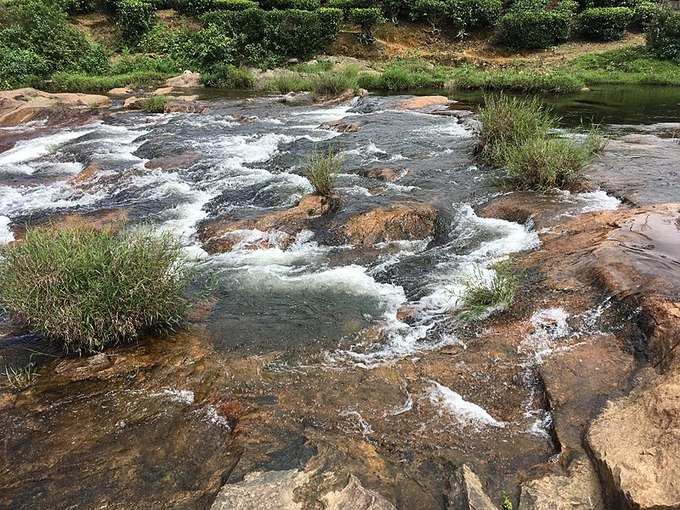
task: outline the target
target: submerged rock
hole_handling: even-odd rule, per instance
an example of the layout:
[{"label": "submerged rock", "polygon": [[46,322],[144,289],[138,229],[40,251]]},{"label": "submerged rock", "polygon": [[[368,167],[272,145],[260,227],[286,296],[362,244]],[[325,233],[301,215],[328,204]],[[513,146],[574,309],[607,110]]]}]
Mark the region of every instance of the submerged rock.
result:
[{"label": "submerged rock", "polygon": [[375,168],[365,169],[360,171],[359,174],[363,177],[375,179],[385,182],[394,182],[398,180],[408,172],[405,170],[401,170],[399,171],[392,168],[386,167],[373,167]]},{"label": "submerged rock", "polygon": [[450,510],[497,510],[497,507],[486,494],[478,477],[468,466],[464,464],[456,469],[450,479],[450,491],[448,497],[448,504],[447,508]]},{"label": "submerged rock", "polygon": [[404,240],[421,240],[434,236],[437,224],[438,214],[437,209],[430,205],[411,203],[399,203],[379,208],[350,218],[343,228],[343,233],[351,243],[359,245],[370,246],[380,242]]},{"label": "submerged rock", "polygon": [[449,104],[449,99],[444,96],[422,96],[418,97],[415,97],[404,100],[398,103],[397,107],[402,109],[411,110],[424,110],[433,109],[433,107],[441,107]]},{"label": "submerged rock", "polygon": [[665,508],[680,508],[680,408],[680,370],[656,378],[644,385],[635,389],[629,396],[609,402],[605,410],[593,423],[587,435],[587,441],[608,498],[613,507],[646,510]]},{"label": "submerged rock", "polygon": [[199,160],[201,156],[199,153],[192,151],[188,151],[183,153],[164,156],[161,156],[151,159],[145,163],[145,167],[151,169],[171,170],[174,169],[185,169],[190,167]]},{"label": "submerged rock", "polygon": [[0,91],[0,126],[10,127],[33,120],[42,115],[49,115],[50,111],[56,109],[70,109],[77,110],[109,107],[112,101],[106,96],[100,95],[73,93],[49,93],[30,88],[24,88],[15,90]]},{"label": "submerged rock", "polygon": [[341,133],[351,133],[358,132],[361,128],[361,124],[357,121],[352,121],[343,118],[338,120],[324,123],[319,126],[320,129],[324,129],[337,131]]}]

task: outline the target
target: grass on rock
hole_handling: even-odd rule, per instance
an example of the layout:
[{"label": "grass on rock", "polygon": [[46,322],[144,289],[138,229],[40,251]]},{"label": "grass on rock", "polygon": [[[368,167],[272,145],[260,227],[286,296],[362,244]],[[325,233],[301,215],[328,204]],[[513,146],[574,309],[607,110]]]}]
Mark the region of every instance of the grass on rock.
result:
[{"label": "grass on rock", "polygon": [[495,312],[507,310],[514,301],[519,283],[519,279],[507,260],[493,265],[493,275],[490,277],[479,269],[463,281],[464,289],[460,317],[464,320],[477,320]]},{"label": "grass on rock", "polygon": [[306,162],[304,169],[304,174],[311,184],[316,194],[326,197],[331,197],[334,192],[336,175],[340,172],[342,163],[341,158],[331,150],[327,152],[319,152],[312,154]]},{"label": "grass on rock", "polygon": [[163,95],[159,95],[157,96],[152,96],[146,99],[142,103],[142,110],[147,113],[164,113],[166,104],[168,100],[168,97]]},{"label": "grass on rock", "polygon": [[127,233],[96,231],[83,227],[58,230],[46,227],[28,230],[22,242],[3,248],[0,264],[0,299],[3,307],[32,330],[62,345],[66,351],[80,353],[97,352],[108,346],[135,339],[146,332],[174,330],[182,324],[189,304],[184,292],[190,275],[190,268],[177,241],[170,236],[145,229]]}]

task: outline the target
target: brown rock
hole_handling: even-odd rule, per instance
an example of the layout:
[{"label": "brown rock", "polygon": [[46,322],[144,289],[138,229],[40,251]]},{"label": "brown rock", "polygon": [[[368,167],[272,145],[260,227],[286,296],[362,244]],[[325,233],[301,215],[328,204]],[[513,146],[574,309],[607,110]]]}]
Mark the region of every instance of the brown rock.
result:
[{"label": "brown rock", "polygon": [[587,435],[587,441],[606,493],[612,508],[633,508],[643,510],[680,508],[680,408],[680,371],[675,371],[656,378],[645,385],[637,388],[629,396],[609,402],[605,409],[592,425]]},{"label": "brown rock", "polygon": [[165,113],[205,113],[208,109],[207,104],[195,100],[197,96],[178,96],[167,102],[165,106]]},{"label": "brown rock", "polygon": [[203,86],[201,82],[201,77],[200,73],[195,73],[188,70],[178,76],[173,77],[166,80],[165,84],[167,87],[178,88],[198,88]]},{"label": "brown rock", "polygon": [[123,97],[132,94],[132,89],[128,87],[120,87],[118,88],[114,88],[108,91],[107,95],[115,97]]},{"label": "brown rock", "polygon": [[159,169],[163,170],[178,169],[185,169],[191,167],[194,163],[200,159],[200,154],[196,152],[190,151],[184,153],[158,157],[150,160],[145,163],[145,167],[151,169]]},{"label": "brown rock", "polygon": [[0,91],[0,126],[12,126],[32,120],[50,110],[57,108],[62,109],[66,108],[76,110],[108,107],[111,103],[107,96],[86,94],[66,93],[53,94],[30,88]]},{"label": "brown rock", "polygon": [[396,510],[395,506],[377,492],[364,488],[358,478],[353,475],[350,475],[348,483],[342,490],[328,493],[321,498],[324,501],[326,510]]},{"label": "brown rock", "polygon": [[343,133],[351,133],[358,132],[361,128],[361,124],[356,121],[350,121],[346,119],[340,119],[338,120],[329,122],[319,125],[320,129],[334,130]]},{"label": "brown rock", "polygon": [[585,457],[571,464],[567,475],[552,474],[523,483],[518,510],[605,510],[605,506],[601,496],[599,480],[589,461]]},{"label": "brown rock", "polygon": [[87,213],[74,213],[54,216],[50,217],[38,224],[20,224],[12,226],[15,242],[20,242],[24,237],[27,226],[28,227],[48,226],[54,229],[68,229],[75,228],[90,229],[102,231],[117,231],[127,222],[128,216],[126,209],[105,209]]},{"label": "brown rock", "polygon": [[152,93],[152,95],[157,96],[163,96],[171,94],[173,91],[173,87],[163,87],[155,89]]},{"label": "brown rock", "polygon": [[212,510],[252,510],[258,508],[272,510],[302,510],[302,503],[296,501],[295,490],[308,481],[309,475],[296,469],[281,471],[255,472],[247,474],[241,482],[224,485],[210,508]]},{"label": "brown rock", "polygon": [[398,180],[405,175],[408,171],[398,171],[394,169],[386,167],[376,167],[374,168],[361,170],[359,174],[363,177],[375,179],[386,182],[394,182]]},{"label": "brown rock", "polygon": [[380,242],[402,240],[421,240],[435,235],[438,214],[436,209],[430,205],[411,203],[401,203],[373,210],[350,218],[343,228],[344,233],[348,240],[354,244],[369,246]]},{"label": "brown rock", "polygon": [[98,173],[102,170],[101,166],[97,161],[92,161],[82,170],[76,175],[70,179],[71,184],[76,185],[80,185],[90,180]]},{"label": "brown rock", "polygon": [[443,96],[420,96],[407,99],[398,103],[397,107],[402,109],[411,110],[425,110],[434,107],[438,107],[448,105],[449,101],[447,97]]},{"label": "brown rock", "polygon": [[448,504],[447,508],[450,510],[497,510],[497,508],[486,494],[478,477],[467,465],[464,464],[456,469],[450,479],[450,489],[448,497]]},{"label": "brown rock", "polygon": [[140,98],[135,96],[131,96],[124,101],[123,106],[126,109],[141,109],[144,101],[146,101],[142,98]]},{"label": "brown rock", "polygon": [[[265,232],[279,231],[279,235],[274,238],[276,245],[285,250],[294,240],[295,235],[306,228],[309,220],[320,216],[329,212],[335,205],[335,200],[316,195],[306,195],[295,207],[266,214],[256,218],[237,220],[227,217],[222,217],[202,222],[198,230],[198,235],[206,251],[213,253],[229,251],[242,239],[238,231],[247,230],[259,230]],[[267,248],[271,246],[269,240],[263,240],[252,245],[253,249]]]}]

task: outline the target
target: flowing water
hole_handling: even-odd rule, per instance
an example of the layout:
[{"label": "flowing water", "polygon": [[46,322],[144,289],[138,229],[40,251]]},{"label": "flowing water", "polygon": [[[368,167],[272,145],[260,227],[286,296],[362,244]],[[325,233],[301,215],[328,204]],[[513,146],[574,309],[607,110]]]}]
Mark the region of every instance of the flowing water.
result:
[{"label": "flowing water", "polygon": [[[343,388],[340,373],[350,372],[370,380],[375,372],[443,347],[462,348],[452,313],[459,307],[467,279],[476,275],[491,278],[493,262],[539,246],[539,236],[531,221],[524,224],[477,216],[477,207],[504,193],[493,172],[478,168],[474,161],[475,125],[457,118],[400,110],[393,105],[400,98],[373,96],[361,104],[326,107],[289,107],[267,98],[213,99],[208,113],[151,115],[120,110],[86,126],[54,130],[38,124],[1,133],[20,140],[0,155],[0,243],[13,240],[12,225],[34,224],[57,214],[125,209],[131,226],[150,223],[179,236],[189,255],[214,276],[216,302],[204,323],[212,348],[225,357],[265,357],[275,352],[267,370],[295,379],[306,373],[317,374],[321,385],[304,391],[323,394],[348,432],[368,439],[390,428],[390,416],[414,423],[411,434],[428,442],[433,435],[451,433],[452,419],[465,433],[452,435],[446,447],[482,454],[521,445],[525,451],[497,470],[511,471],[519,459],[547,459],[552,452],[548,421],[534,394],[531,368],[565,331],[540,333],[544,316],[566,329],[566,319],[559,310],[536,311],[532,320],[536,332],[520,345],[519,375],[525,378],[518,402],[519,415],[496,416],[480,402],[497,402],[503,394],[481,387],[465,395],[422,373],[417,386],[383,390],[376,382],[372,399],[365,395],[362,402],[347,401],[359,390]],[[324,228],[301,232],[290,247],[277,246],[276,233],[239,232],[242,241],[227,253],[208,255],[197,240],[197,227],[204,220],[227,214],[235,218],[248,218],[289,207],[313,189],[301,172],[305,160],[313,151],[337,151],[344,158],[337,184],[343,204],[332,220],[339,225],[353,215],[392,203],[409,201],[435,205],[441,217],[434,237],[425,240],[385,243],[369,248],[340,244]],[[647,101],[650,114],[619,107],[620,93],[593,93],[588,104],[578,97],[561,101],[558,107],[574,126],[577,118],[612,123],[611,108],[618,112],[617,123],[663,122],[679,112],[680,97],[674,92]],[[602,191],[540,197],[554,217],[619,207],[619,200]],[[378,166],[394,168],[404,177],[391,184],[360,176],[362,170]],[[152,394],[178,405],[194,405],[194,391],[182,387]],[[147,168],[146,162],[171,155],[184,162],[181,169]],[[360,124],[360,131],[342,134],[322,125],[341,119]],[[102,167],[90,181],[80,182],[72,178],[93,161]],[[11,346],[31,345],[32,336],[9,339],[3,354],[10,357]],[[414,311],[408,323],[398,319],[398,311],[405,306]],[[465,94],[459,107],[477,103],[479,95]],[[251,250],[251,243],[267,237],[268,249]],[[426,406],[433,411],[410,418],[414,408]],[[466,444],[465,437],[487,437],[478,444]],[[485,378],[475,371],[476,385]],[[449,369],[465,371],[461,364]]]}]

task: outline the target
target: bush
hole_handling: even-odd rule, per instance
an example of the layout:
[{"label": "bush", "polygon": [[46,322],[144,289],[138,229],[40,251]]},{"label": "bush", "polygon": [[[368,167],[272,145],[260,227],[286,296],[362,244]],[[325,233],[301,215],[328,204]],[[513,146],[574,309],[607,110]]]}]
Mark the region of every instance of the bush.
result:
[{"label": "bush", "polygon": [[212,9],[218,10],[222,10],[239,11],[249,9],[255,9],[259,8],[259,4],[255,1],[251,0],[213,0]]},{"label": "bush", "polygon": [[286,94],[290,92],[308,91],[312,89],[312,85],[311,80],[297,73],[291,72],[276,74],[276,75],[268,79],[264,88],[271,92],[278,92],[282,94]]},{"label": "bush", "polygon": [[671,60],[680,63],[680,13],[664,12],[652,21],[646,32],[647,41],[647,45],[650,50],[659,57]]},{"label": "bush", "polygon": [[123,40],[131,44],[136,45],[140,41],[144,34],[150,30],[153,26],[155,21],[155,13],[153,5],[148,0],[118,0],[116,11],[116,24]]},{"label": "bush", "polygon": [[316,194],[326,197],[332,197],[334,190],[334,185],[336,176],[340,171],[342,162],[339,156],[329,150],[327,153],[316,153],[309,157],[304,168],[304,174],[310,182]]},{"label": "bush", "polygon": [[100,3],[96,0],[57,0],[58,5],[69,14],[79,14],[92,13],[100,7]]},{"label": "bush", "polygon": [[106,231],[101,232],[80,228],[61,230],[39,228],[27,231],[24,242],[3,248],[3,256],[0,260],[0,294],[3,306],[13,315],[24,322],[34,331],[62,344],[67,351],[81,353],[99,351],[108,346],[135,339],[149,331],[174,329],[182,324],[188,305],[184,292],[189,272],[189,268],[178,243],[168,236],[146,231],[125,234]]},{"label": "bush", "polygon": [[185,14],[196,16],[204,13],[210,11],[213,5],[213,0],[175,0],[175,9],[179,12]]},{"label": "bush", "polygon": [[409,0],[382,0],[381,5],[382,9],[384,13],[388,18],[394,22],[398,19],[403,17],[407,17],[410,13],[410,4]]},{"label": "bush", "polygon": [[142,71],[123,74],[91,75],[76,73],[60,72],[53,74],[49,82],[42,86],[54,92],[85,92],[92,93],[105,92],[113,88],[126,87],[132,87],[136,88],[147,87],[158,84],[167,78],[168,74],[151,71]]},{"label": "bush", "polygon": [[30,50],[20,49],[4,49],[0,48],[0,89],[6,89],[17,88],[23,86],[28,86],[41,77],[46,76],[49,70],[47,63],[41,56]]},{"label": "bush", "polygon": [[303,10],[313,11],[319,9],[321,6],[320,0],[292,0],[290,8],[294,9]]},{"label": "bush", "polygon": [[617,40],[623,38],[626,29],[630,24],[633,18],[633,12],[630,8],[624,7],[603,7],[587,9],[582,12],[579,18],[579,27],[582,34],[587,37],[594,40],[605,41]]},{"label": "bush", "polygon": [[170,74],[174,74],[183,70],[174,62],[168,58],[164,57],[141,54],[124,54],[111,65],[111,74],[121,74],[142,73],[146,72],[151,73]]},{"label": "bush", "polygon": [[476,271],[462,282],[464,289],[462,297],[461,316],[464,320],[476,320],[494,313],[507,310],[514,301],[519,282],[518,278],[507,261],[492,266],[493,274],[489,276],[480,270]]},{"label": "bush", "polygon": [[164,113],[166,104],[168,101],[168,97],[163,95],[159,95],[157,96],[152,96],[142,102],[141,107],[142,111],[149,113]]},{"label": "bush", "polygon": [[46,76],[56,71],[84,72],[95,73],[108,71],[108,61],[101,47],[88,41],[82,33],[68,23],[67,15],[55,5],[38,0],[14,0],[4,4],[0,16],[0,54],[12,51],[25,52],[21,55],[15,53],[12,59],[22,58],[25,64],[30,52],[42,59],[40,65],[33,68],[43,70]]},{"label": "bush", "polygon": [[373,0],[328,0],[325,5],[330,8],[336,8],[348,12],[352,9],[357,8],[367,8],[373,6]]},{"label": "bush", "polygon": [[516,189],[548,190],[556,188],[564,189],[572,187],[577,181],[583,169],[600,145],[596,135],[592,135],[585,143],[577,143],[571,140],[555,138],[539,138],[527,139],[516,146],[511,144],[503,146],[503,154],[504,166],[508,176]]},{"label": "bush", "polygon": [[320,96],[335,96],[347,90],[354,90],[358,88],[357,75],[357,69],[349,66],[341,72],[333,71],[318,73],[310,77],[311,88],[315,95]]},{"label": "bush", "polygon": [[252,73],[247,68],[241,67],[237,67],[231,64],[218,64],[211,69],[211,71],[203,75],[203,83],[209,87],[231,89],[250,89],[254,87],[255,83],[255,79]]},{"label": "bush", "polygon": [[515,49],[541,49],[556,45],[567,40],[570,36],[572,24],[572,13],[570,9],[564,8],[549,10],[542,8],[526,8],[515,7],[499,19],[499,38],[505,46]]},{"label": "bush", "polygon": [[411,6],[410,14],[412,19],[428,22],[433,28],[441,25],[447,20],[449,12],[448,5],[445,0],[415,0]]},{"label": "bush", "polygon": [[633,22],[633,27],[639,30],[646,31],[654,22],[658,18],[664,15],[668,8],[655,2],[647,1],[642,1],[634,7]]},{"label": "bush", "polygon": [[362,42],[369,44],[374,42],[372,31],[375,26],[385,21],[382,12],[379,8],[355,8],[350,11],[352,21],[359,25],[362,30]]}]

